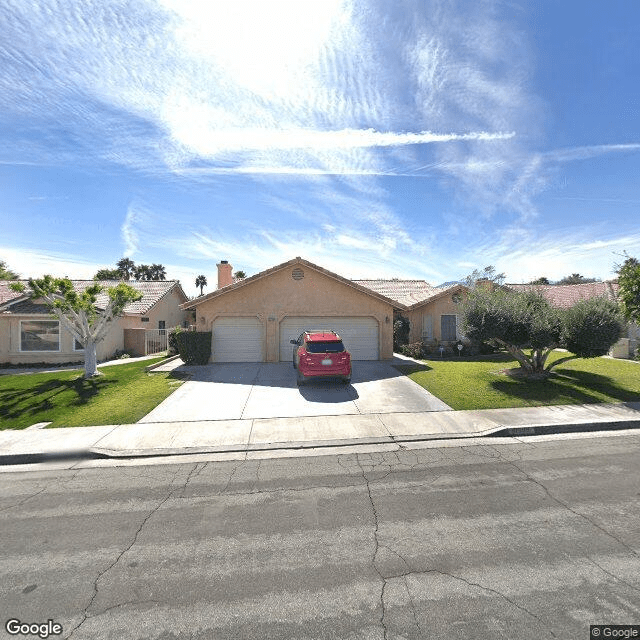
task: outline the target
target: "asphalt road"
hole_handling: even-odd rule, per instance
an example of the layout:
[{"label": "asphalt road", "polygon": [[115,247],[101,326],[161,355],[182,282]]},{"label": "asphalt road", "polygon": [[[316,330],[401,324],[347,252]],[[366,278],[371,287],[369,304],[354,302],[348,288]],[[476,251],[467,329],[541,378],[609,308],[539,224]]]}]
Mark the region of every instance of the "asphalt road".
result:
[{"label": "asphalt road", "polygon": [[62,624],[62,638],[154,639],[171,640],[296,638],[301,639],[528,639],[555,638],[589,640],[589,623],[640,624],[640,435],[528,442],[515,445],[458,446],[332,456],[0,474],[0,597],[3,631],[6,619]]}]

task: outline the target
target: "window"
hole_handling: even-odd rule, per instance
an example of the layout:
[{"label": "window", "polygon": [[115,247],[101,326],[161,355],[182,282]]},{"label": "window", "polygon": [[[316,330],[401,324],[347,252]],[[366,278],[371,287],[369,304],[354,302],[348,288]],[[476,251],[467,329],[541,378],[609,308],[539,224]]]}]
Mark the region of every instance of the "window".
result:
[{"label": "window", "polygon": [[456,341],[456,315],[441,315],[441,341]]},{"label": "window", "polygon": [[75,351],[79,351],[84,350],[84,348],[82,344],[76,339],[74,339],[74,343],[73,350]]},{"label": "window", "polygon": [[159,330],[163,330],[166,328],[165,323],[167,321],[161,320],[159,321],[158,322],[158,328]]},{"label": "window", "polygon": [[308,342],[306,345],[306,351],[310,353],[339,353],[344,351],[344,346],[342,342],[334,341],[328,342],[324,342],[319,341],[315,342]]},{"label": "window", "polygon": [[423,314],[423,320],[422,337],[429,339],[433,338],[433,333],[432,318],[431,314]]},{"label": "window", "polygon": [[60,351],[59,333],[59,321],[20,321],[20,351]]},{"label": "window", "polygon": [[147,317],[141,317],[141,322],[149,322],[149,318]]}]

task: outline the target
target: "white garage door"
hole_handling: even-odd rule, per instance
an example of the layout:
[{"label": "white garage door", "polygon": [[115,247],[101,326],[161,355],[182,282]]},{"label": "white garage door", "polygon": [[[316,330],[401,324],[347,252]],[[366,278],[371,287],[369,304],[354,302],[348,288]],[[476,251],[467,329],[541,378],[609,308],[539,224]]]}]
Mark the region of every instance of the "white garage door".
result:
[{"label": "white garage door", "polygon": [[280,324],[280,361],[291,361],[293,347],[290,343],[290,339],[296,339],[305,330],[332,330],[337,332],[343,340],[346,348],[352,355],[353,360],[379,360],[379,353],[378,346],[379,342],[378,323],[373,317],[289,317],[283,319]]},{"label": "white garage door", "polygon": [[212,345],[213,357],[213,362],[262,362],[264,358],[264,334],[263,325],[257,317],[225,317],[214,320]]}]

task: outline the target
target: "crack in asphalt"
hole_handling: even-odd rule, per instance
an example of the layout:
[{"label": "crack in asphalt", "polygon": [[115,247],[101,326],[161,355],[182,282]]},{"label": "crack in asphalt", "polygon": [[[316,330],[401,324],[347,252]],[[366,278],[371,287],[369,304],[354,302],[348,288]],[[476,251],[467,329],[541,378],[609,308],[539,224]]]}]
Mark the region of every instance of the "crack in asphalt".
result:
[{"label": "crack in asphalt", "polygon": [[[19,506],[39,495],[52,488],[52,485],[48,484],[46,486],[22,499],[16,503],[4,507],[0,509],[0,513],[8,510]],[[80,471],[78,470],[69,478],[62,478],[56,481],[53,487],[70,483],[76,478]]]},{"label": "crack in asphalt", "polygon": [[[120,560],[135,544],[142,530],[147,522],[174,493],[177,489],[173,485],[176,478],[180,473],[180,469],[178,469],[169,483],[170,489],[167,495],[158,502],[158,503],[145,517],[134,534],[132,539],[128,546],[120,552],[113,562],[99,573],[93,583],[93,592],[89,602],[82,612],[82,619],[71,631],[65,640],[69,640],[81,626],[85,623],[87,619],[94,616],[89,614],[88,612],[98,594],[98,584],[101,578],[111,570]],[[194,469],[191,470],[188,477],[190,476]]]},{"label": "crack in asphalt", "polygon": [[[524,612],[546,628],[551,637],[557,637],[544,620],[525,607],[519,604],[503,593],[495,589],[439,569],[418,570],[412,569],[410,563],[401,554],[380,542],[379,535],[379,518],[371,490],[371,484],[374,480],[369,480],[359,454],[356,454],[356,461],[361,470],[361,474],[366,486],[374,521],[374,549],[372,564],[382,583],[380,602],[382,610],[380,621],[383,631],[383,638],[387,640],[388,628],[385,620],[387,613],[384,599],[388,581],[395,579],[403,579],[413,617],[420,636],[422,632],[418,619],[416,608],[407,579],[413,575],[438,574],[464,583],[469,586],[478,588],[499,597],[518,609]],[[378,555],[381,549],[385,549],[400,559],[408,570],[399,574],[385,575],[379,568],[377,562]],[[381,478],[375,480],[377,482],[387,477],[394,470],[392,470]],[[412,469],[416,465],[407,465],[401,462]],[[375,469],[378,465],[374,463],[371,467]],[[496,456],[483,456],[494,458]],[[391,467],[392,463],[386,463]]]},{"label": "crack in asphalt", "polygon": [[[639,557],[640,555],[636,550],[618,537],[590,518],[586,515],[576,510],[564,501],[556,496],[540,481],[533,477],[512,460],[508,460],[502,457],[497,450],[499,459],[513,467],[523,475],[527,480],[541,488],[548,497],[555,502],[573,514],[585,520],[592,526],[600,531],[604,534],[617,542],[621,546],[634,556]],[[524,462],[520,457],[519,462]]]},{"label": "crack in asphalt", "polygon": [[379,552],[379,544],[378,535],[379,525],[378,516],[371,492],[370,484],[364,468],[361,464],[359,454],[356,454],[356,463],[360,466],[362,473],[362,477],[365,483],[373,515],[374,523],[374,549],[372,561],[373,568],[380,578],[382,582],[382,587],[380,595],[380,604],[382,612],[380,619],[380,623],[383,630],[383,639],[387,640],[387,634],[388,632],[385,620],[386,611],[385,606],[384,597],[387,581],[385,577],[379,569],[376,563],[376,559]]}]

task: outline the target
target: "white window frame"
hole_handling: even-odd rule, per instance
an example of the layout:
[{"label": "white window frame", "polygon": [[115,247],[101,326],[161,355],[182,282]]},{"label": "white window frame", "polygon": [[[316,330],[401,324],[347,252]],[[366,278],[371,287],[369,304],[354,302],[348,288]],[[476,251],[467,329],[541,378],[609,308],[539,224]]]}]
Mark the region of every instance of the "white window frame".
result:
[{"label": "white window frame", "polygon": [[[19,352],[22,353],[61,353],[61,329],[59,320],[41,319],[28,319],[22,320],[19,320],[19,334],[18,338]],[[57,349],[39,350],[35,350],[23,349],[22,340],[22,328],[23,322],[26,323],[43,322],[56,323],[58,326],[58,345]]]},{"label": "white window frame", "polygon": [[72,350],[75,352],[84,352],[84,347],[78,348],[76,348],[76,339],[71,333],[72,345]]}]

